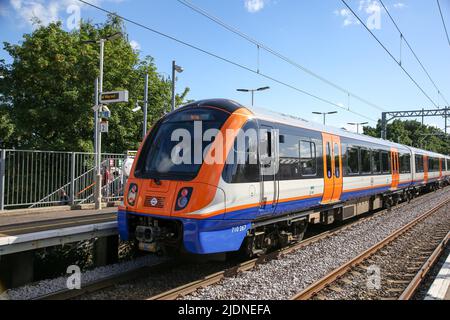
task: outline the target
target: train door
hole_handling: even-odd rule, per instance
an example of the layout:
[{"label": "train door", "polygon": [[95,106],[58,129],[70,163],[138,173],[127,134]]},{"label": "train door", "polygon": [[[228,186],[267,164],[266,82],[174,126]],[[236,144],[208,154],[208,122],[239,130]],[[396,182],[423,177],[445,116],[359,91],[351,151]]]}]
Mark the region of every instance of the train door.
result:
[{"label": "train door", "polygon": [[397,189],[400,181],[400,174],[399,155],[398,150],[392,147],[391,152],[391,159],[392,177],[392,181],[391,188],[393,189]]},{"label": "train door", "polygon": [[428,160],[429,160],[428,156],[424,155],[423,156],[423,161],[424,177],[424,183],[426,184],[428,183],[429,173],[429,164]]},{"label": "train door", "polygon": [[341,196],[343,187],[342,150],[339,136],[323,133],[322,135],[323,141],[323,154],[324,176],[324,189],[322,201],[323,204],[338,202]]},{"label": "train door", "polygon": [[278,140],[279,138],[278,131],[272,127],[267,125],[261,125],[259,137],[259,154],[261,169],[260,186],[261,192],[260,207],[259,211],[260,215],[269,215],[274,213],[277,204],[279,193],[277,174],[278,170]]}]

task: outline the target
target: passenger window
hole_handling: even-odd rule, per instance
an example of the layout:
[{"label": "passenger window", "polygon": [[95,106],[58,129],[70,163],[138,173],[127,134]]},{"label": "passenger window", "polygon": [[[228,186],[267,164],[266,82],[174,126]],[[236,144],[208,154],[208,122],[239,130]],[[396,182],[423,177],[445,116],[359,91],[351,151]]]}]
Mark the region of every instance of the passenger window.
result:
[{"label": "passenger window", "polygon": [[335,164],[335,174],[336,178],[340,178],[340,161],[339,150],[339,146],[336,142],[334,145]]},{"label": "passenger window", "polygon": [[415,159],[416,171],[418,173],[423,173],[424,171],[424,165],[423,156],[421,155],[415,155]]},{"label": "passenger window", "polygon": [[347,149],[347,173],[350,175],[358,175],[359,173],[359,149],[354,147]]},{"label": "passenger window", "polygon": [[332,162],[331,149],[331,145],[328,141],[327,144],[326,151],[326,155],[327,167],[326,165],[327,171],[327,176],[328,178],[332,178]]},{"label": "passenger window", "polygon": [[365,149],[361,149],[361,168],[362,174],[371,174],[371,153],[369,150]]},{"label": "passenger window", "polygon": [[373,151],[372,154],[373,162],[372,160],[373,166],[373,173],[376,174],[381,174],[382,170],[381,158],[381,154],[380,151]]},{"label": "passenger window", "polygon": [[388,152],[383,152],[381,153],[382,167],[382,173],[385,174],[391,173],[391,168],[390,157]]},{"label": "passenger window", "polygon": [[294,135],[283,134],[283,138],[279,145],[279,168],[278,175],[280,180],[293,180],[301,178],[299,153],[300,155],[298,140],[299,142],[299,137],[293,136]]},{"label": "passenger window", "polygon": [[316,147],[315,143],[308,141],[300,141],[300,162],[301,172],[302,176],[313,176],[317,175],[317,166],[316,151]]},{"label": "passenger window", "polygon": [[411,157],[409,154],[405,154],[400,157],[400,173],[404,174],[409,173],[411,173]]}]

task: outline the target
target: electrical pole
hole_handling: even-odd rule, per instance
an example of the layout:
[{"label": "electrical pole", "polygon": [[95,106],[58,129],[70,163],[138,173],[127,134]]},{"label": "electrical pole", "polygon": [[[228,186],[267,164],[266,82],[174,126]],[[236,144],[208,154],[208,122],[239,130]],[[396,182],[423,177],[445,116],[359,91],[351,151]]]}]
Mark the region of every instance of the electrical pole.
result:
[{"label": "electrical pole", "polygon": [[[96,176],[95,183],[96,187],[95,190],[95,209],[101,209],[102,203],[102,184],[101,161],[101,136],[99,111],[101,111],[102,105],[97,103],[98,108],[96,122],[97,122],[96,131],[97,148],[96,153]],[[104,49],[105,39],[100,39],[100,73],[99,81],[98,96],[103,92],[103,78],[104,56]]]},{"label": "electrical pole", "polygon": [[175,79],[176,75],[175,70],[176,63],[175,59],[172,63],[172,94],[171,109],[172,113],[175,109]]},{"label": "electrical pole", "polygon": [[99,97],[103,92],[104,56],[104,52],[105,42],[114,40],[122,36],[122,32],[117,32],[105,38],[100,39],[97,41],[94,40],[82,41],[82,43],[87,44],[100,44],[100,57],[99,70],[100,74],[98,80],[98,85],[96,85],[95,112],[95,157],[95,166],[96,170],[94,195],[95,205],[95,209],[101,209],[102,198],[102,194],[101,192],[102,188],[101,161],[101,127],[100,123],[101,119],[100,113],[101,114],[103,110],[103,106],[101,105],[101,101],[99,101]]},{"label": "electrical pole", "polygon": [[172,63],[172,94],[171,111],[175,111],[176,105],[175,96],[176,78],[176,73],[181,73],[185,70],[183,68],[177,65],[175,59]]},{"label": "electrical pole", "polygon": [[326,125],[326,116],[329,115],[337,114],[339,112],[335,111],[331,111],[333,112],[311,112],[314,114],[319,115],[323,115],[323,125]]},{"label": "electrical pole", "polygon": [[357,126],[357,132],[359,135],[360,131],[360,126],[366,125],[369,123],[367,122],[363,122],[361,123],[347,123],[350,125]]},{"label": "electrical pole", "polygon": [[[97,109],[94,113],[94,132],[93,136],[94,140],[94,153],[97,154],[98,147],[97,134],[98,126],[98,122],[97,120],[99,116],[98,110]],[[96,106],[98,106],[99,102],[99,79],[98,76],[95,80],[94,89],[95,87],[94,93],[95,91],[94,104]]]},{"label": "electrical pole", "polygon": [[144,140],[147,133],[147,126],[148,108],[148,92],[149,80],[149,76],[147,73],[145,76],[144,101],[144,107],[143,114],[144,112],[143,131],[143,138]]},{"label": "electrical pole", "polygon": [[271,88],[267,86],[268,87],[263,87],[255,89],[237,89],[238,92],[246,92],[246,93],[250,92],[251,94],[251,105],[254,106],[254,96],[255,92],[258,92],[268,90]]}]

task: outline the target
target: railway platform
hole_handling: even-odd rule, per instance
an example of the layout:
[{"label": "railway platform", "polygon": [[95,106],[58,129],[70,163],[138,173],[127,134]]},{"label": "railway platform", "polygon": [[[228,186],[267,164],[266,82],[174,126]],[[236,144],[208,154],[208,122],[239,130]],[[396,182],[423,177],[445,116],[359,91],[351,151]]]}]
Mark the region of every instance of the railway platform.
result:
[{"label": "railway platform", "polygon": [[438,274],[435,279],[430,288],[424,300],[450,300],[450,255],[448,255]]},{"label": "railway platform", "polygon": [[100,210],[70,210],[70,207],[51,207],[47,208],[4,211],[0,213],[0,287],[6,288],[15,287],[32,282],[34,272],[33,268],[34,250],[39,249],[94,239],[97,239],[94,246],[96,261],[96,265],[103,265],[113,262],[117,259],[118,238],[117,225],[117,207],[111,207]]},{"label": "railway platform", "polygon": [[112,207],[99,210],[70,210],[70,207],[52,208],[5,211],[0,213],[0,238],[11,236],[15,236],[32,233],[83,225],[97,223],[114,221],[116,218],[117,208]]}]

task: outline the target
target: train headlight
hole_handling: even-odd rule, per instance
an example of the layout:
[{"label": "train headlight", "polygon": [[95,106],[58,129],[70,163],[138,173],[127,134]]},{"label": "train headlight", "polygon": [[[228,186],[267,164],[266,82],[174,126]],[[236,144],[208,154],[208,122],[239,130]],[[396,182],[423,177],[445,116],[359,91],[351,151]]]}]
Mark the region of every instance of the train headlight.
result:
[{"label": "train headlight", "polygon": [[184,187],[186,188],[183,188],[179,191],[176,203],[176,208],[175,208],[177,211],[185,209],[188,204],[192,194],[192,188],[190,188]]},{"label": "train headlight", "polygon": [[127,196],[127,201],[130,206],[134,206],[135,205],[138,192],[138,186],[135,184],[130,184]]}]

